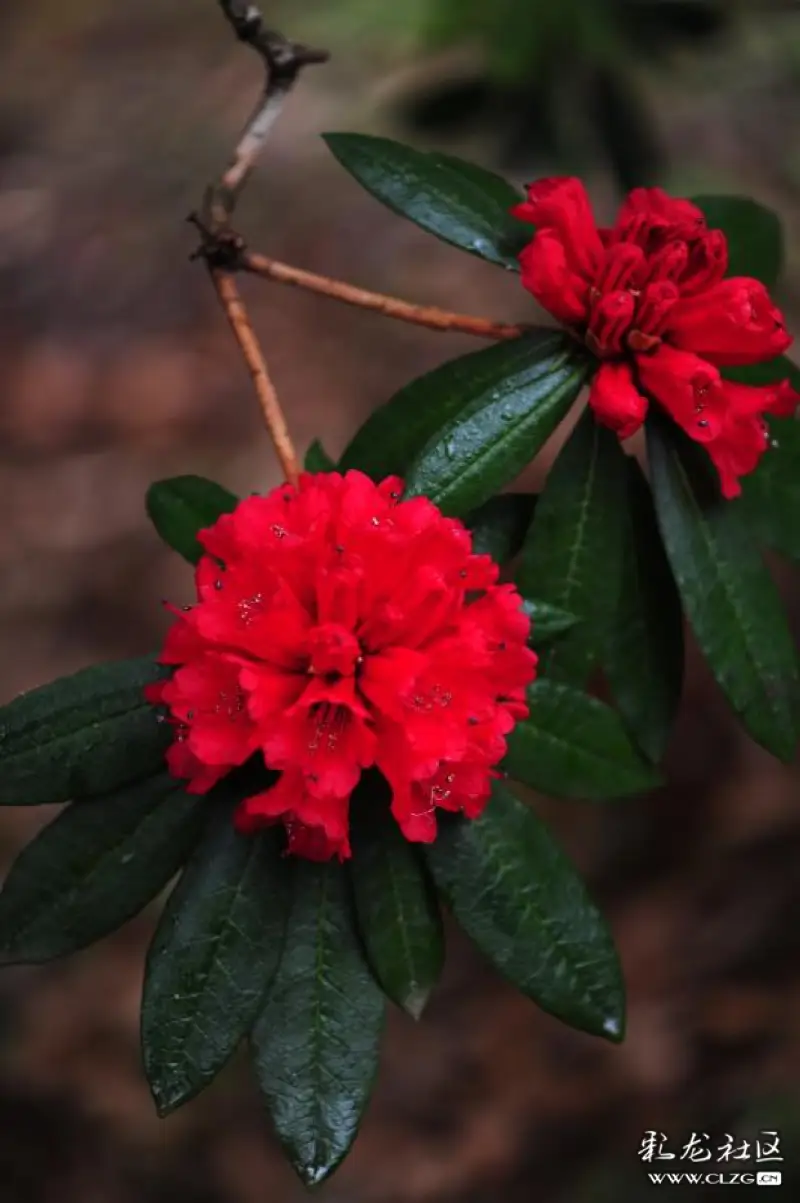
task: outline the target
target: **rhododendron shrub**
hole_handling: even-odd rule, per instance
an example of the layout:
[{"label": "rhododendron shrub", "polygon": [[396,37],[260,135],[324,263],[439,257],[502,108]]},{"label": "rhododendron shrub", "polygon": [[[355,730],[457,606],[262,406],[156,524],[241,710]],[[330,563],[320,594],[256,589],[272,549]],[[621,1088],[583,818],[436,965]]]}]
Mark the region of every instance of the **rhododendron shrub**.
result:
[{"label": "rhododendron shrub", "polygon": [[[281,267],[280,277],[421,324],[485,335],[494,345],[451,360],[408,384],[370,417],[335,459],[315,440],[302,472],[245,499],[194,474],[154,483],[146,509],[160,537],[187,562],[186,605],[167,603],[161,649],[133,661],[96,666],[16,698],[0,714],[0,805],[68,804],[16,859],[0,894],[0,954],[7,963],[40,962],[72,952],[113,931],[173,883],[148,954],[142,1009],[143,1066],[162,1115],[201,1092],[245,1040],[278,1137],[306,1183],[327,1177],[352,1145],[375,1078],[386,1000],[420,1019],[443,962],[442,902],[495,968],[540,1007],[576,1028],[616,1042],[624,1037],[626,1001],[609,927],[522,786],[555,797],[598,800],[638,794],[656,786],[682,693],[685,623],[746,732],[780,760],[793,760],[800,728],[796,648],[761,550],[800,560],[798,371],[786,355],[791,339],[774,297],[782,253],[778,219],[756,202],[736,197],[675,198],[655,189],[633,191],[612,224],[599,224],[577,179],[541,179],[522,192],[481,167],[377,138],[338,134],[326,138],[337,160],[385,205],[453,246],[518,275],[531,323],[522,327],[424,309]],[[247,266],[239,239],[198,221],[214,283]],[[564,422],[568,429],[540,494],[518,490],[518,478]],[[255,19],[249,5],[236,31],[247,41]],[[243,308],[225,309],[235,331]]]}]

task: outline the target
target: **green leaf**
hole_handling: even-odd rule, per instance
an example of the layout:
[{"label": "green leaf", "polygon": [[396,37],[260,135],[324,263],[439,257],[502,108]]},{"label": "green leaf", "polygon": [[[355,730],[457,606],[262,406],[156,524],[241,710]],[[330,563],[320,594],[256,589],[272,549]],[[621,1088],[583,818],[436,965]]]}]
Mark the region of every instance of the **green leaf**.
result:
[{"label": "green leaf", "polygon": [[606,647],[604,665],[613,696],[631,734],[647,757],[657,764],[663,757],[681,697],[684,664],[683,620],[680,598],[662,542],[649,485],[637,461],[630,457],[627,461],[627,503],[623,519],[622,581],[618,608]]},{"label": "green leaf", "polygon": [[252,1034],[255,1070],[279,1137],[296,1171],[307,1185],[316,1185],[336,1169],[354,1141],[377,1071],[384,1002],[363,955],[354,922],[346,872],[341,865],[297,860],[293,865],[293,901],[282,959],[267,1001]]},{"label": "green leaf", "polygon": [[638,793],[656,787],[660,782],[659,777],[634,748],[617,713],[600,701],[568,685],[540,677],[528,690],[529,717],[519,722],[508,737],[508,751],[502,766],[510,776],[546,794],[589,800],[603,800]]},{"label": "green leaf", "polygon": [[757,278],[769,287],[774,286],[780,274],[784,256],[783,234],[780,220],[774,211],[748,197],[738,196],[713,195],[709,196],[696,196],[690,199],[704,212],[710,229],[723,229],[728,241],[729,259],[727,276],[749,276]]},{"label": "green leaf", "polygon": [[422,152],[385,138],[355,134],[331,133],[323,136],[328,147],[342,166],[368,191],[390,209],[446,242],[509,270],[519,270],[517,256],[532,237],[531,228],[511,216],[509,210],[523,199],[512,186],[492,172],[445,154]]},{"label": "green leaf", "polygon": [[154,707],[144,699],[144,686],[166,675],[166,670],[156,665],[152,657],[95,666],[23,694],[0,710],[0,805],[38,805],[107,792],[160,770],[171,733],[159,720]]},{"label": "green leaf", "polygon": [[444,954],[443,930],[439,907],[417,848],[404,838],[390,812],[388,790],[369,777],[369,786],[362,787],[353,816],[353,857],[351,874],[359,928],[373,974],[386,995],[415,1019],[419,1019],[441,971]]},{"label": "green leaf", "polygon": [[753,738],[782,760],[791,761],[796,751],[800,703],[796,655],[778,592],[754,544],[739,504],[721,499],[704,450],[691,443],[679,430],[654,417],[648,423],[648,444],[653,489],[659,524],[685,610],[699,644],[719,684]]},{"label": "green leaf", "polygon": [[304,462],[304,467],[307,472],[316,473],[328,473],[336,470],[336,464],[326,451],[319,439],[315,439],[310,445],[307,450]]},{"label": "green leaf", "polygon": [[[770,446],[753,472],[742,479],[742,506],[752,528],[762,543],[795,562],[800,562],[800,424],[796,418],[780,419],[768,416],[767,420],[770,430]],[[789,360],[781,356],[767,363],[725,370],[725,375],[744,383],[758,386],[777,383],[788,379],[795,390],[800,391],[800,369]]]},{"label": "green leaf", "polygon": [[407,472],[407,496],[426,495],[448,515],[463,515],[480,505],[514,478],[531,461],[570,409],[588,375],[590,363],[567,337],[548,331],[537,331],[508,345],[512,349],[503,374],[478,388],[474,380],[463,409],[432,436]]},{"label": "green leaf", "polygon": [[581,686],[585,685],[594,663],[600,658],[619,600],[622,547],[622,525],[625,501],[625,457],[617,436],[597,423],[591,411],[586,409],[550,471],[520,559],[516,579],[523,595],[545,601],[579,618],[581,622],[541,658],[540,673]]},{"label": "green leaf", "polygon": [[489,555],[497,564],[504,564],[517,554],[523,543],[533,515],[537,498],[534,494],[510,493],[492,497],[463,520],[472,534],[473,554]]},{"label": "green leaf", "polygon": [[[539,341],[522,338],[507,341],[447,362],[406,386],[368,418],[344,451],[340,470],[359,469],[376,480],[395,474],[404,475],[415,458],[432,438],[471,403],[501,388],[507,378],[517,375],[534,358]],[[539,340],[545,336],[538,331]]]},{"label": "green leaf", "polygon": [[196,564],[205,552],[197,539],[198,532],[214,524],[223,514],[232,512],[239,502],[236,496],[215,482],[199,476],[187,475],[154,482],[147,491],[146,506],[148,515],[159,535],[166,544],[191,563]]},{"label": "green leaf", "polygon": [[575,626],[579,621],[576,616],[540,600],[523,599],[522,610],[527,614],[531,621],[531,635],[528,642],[538,648],[544,647]]},{"label": "green leaf", "polygon": [[38,963],[74,952],[113,932],[155,898],[184,863],[200,835],[206,810],[202,801],[177,789],[174,781],[165,774],[110,795],[68,807],[25,848],[14,863],[0,894],[0,963]]},{"label": "green leaf", "polygon": [[624,1035],[624,988],[614,944],[605,921],[588,896],[579,876],[536,814],[502,787],[495,786],[490,803],[478,820],[441,816],[437,840],[424,849],[436,883],[464,930],[507,980],[547,1011],[575,1027],[618,1042]]},{"label": "green leaf", "polygon": [[169,899],[148,954],[142,1005],[142,1041],[144,1066],[160,1115],[168,1114],[200,1092],[221,1070],[254,1022],[280,960],[289,906],[289,869],[275,831],[245,837],[234,830],[231,806],[217,806],[213,821]]}]

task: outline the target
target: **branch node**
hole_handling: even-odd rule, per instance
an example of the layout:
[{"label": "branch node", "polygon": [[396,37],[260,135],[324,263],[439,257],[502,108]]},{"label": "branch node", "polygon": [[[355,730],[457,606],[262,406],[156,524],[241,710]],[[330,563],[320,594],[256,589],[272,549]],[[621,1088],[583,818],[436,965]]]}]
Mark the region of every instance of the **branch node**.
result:
[{"label": "branch node", "polygon": [[195,210],[187,218],[187,222],[195,227],[200,235],[200,245],[190,254],[190,261],[202,260],[210,267],[233,273],[241,270],[243,259],[247,249],[244,238],[228,225],[219,226],[211,224]]}]

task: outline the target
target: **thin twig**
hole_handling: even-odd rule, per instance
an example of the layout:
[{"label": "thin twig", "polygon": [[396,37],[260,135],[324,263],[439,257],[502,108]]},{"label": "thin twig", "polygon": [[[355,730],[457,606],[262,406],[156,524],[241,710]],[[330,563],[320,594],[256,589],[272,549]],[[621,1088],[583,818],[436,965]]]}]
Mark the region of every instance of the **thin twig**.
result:
[{"label": "thin twig", "polygon": [[278,397],[270,377],[266,362],[232,273],[236,268],[241,241],[230,229],[230,219],[237,200],[263,148],[269,133],[300,71],[304,66],[327,61],[327,53],[296,44],[267,28],[258,8],[247,0],[219,0],[222,11],[240,40],[254,49],[263,60],[266,76],[263,93],[237,144],[232,159],[218,182],[207,188],[202,218],[194,214],[192,219],[201,231],[202,241],[200,255],[205,258],[214,286],[247,365],[270,436],[287,481],[296,485],[299,475],[298,460]]},{"label": "thin twig", "polygon": [[241,350],[252,379],[259,403],[287,481],[296,485],[299,477],[299,464],[283,413],[262,352],[233,276],[223,269],[211,266],[209,271],[219,299]]},{"label": "thin twig", "polygon": [[434,307],[417,305],[400,299],[366,290],[347,283],[285,264],[258,253],[243,250],[236,256],[239,267],[254,274],[309,291],[358,307],[380,313],[395,319],[440,331],[456,331],[491,340],[504,340],[517,338],[524,333],[524,326],[495,322],[488,318],[459,314]]},{"label": "thin twig", "polygon": [[219,182],[210,189],[206,199],[206,216],[214,226],[221,227],[229,221],[239,195],[257,160],[266,140],[301,69],[305,66],[326,62],[329,53],[289,41],[280,34],[268,29],[258,8],[247,0],[220,0],[220,6],[238,38],[257,52],[264,62],[266,77],[263,93],[242,134],[229,163]]}]

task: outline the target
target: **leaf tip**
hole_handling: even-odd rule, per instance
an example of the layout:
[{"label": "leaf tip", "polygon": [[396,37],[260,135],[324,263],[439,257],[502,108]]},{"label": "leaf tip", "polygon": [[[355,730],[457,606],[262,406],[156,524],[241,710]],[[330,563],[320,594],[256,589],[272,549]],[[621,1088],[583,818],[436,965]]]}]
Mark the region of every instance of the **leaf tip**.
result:
[{"label": "leaf tip", "polygon": [[147,1075],[151,1095],[159,1119],[164,1119],[168,1117],[188,1101],[191,1096],[177,1084],[161,1082],[154,1080],[145,1064],[145,1071]]},{"label": "leaf tip", "polygon": [[416,1022],[420,1021],[429,1000],[430,990],[417,984],[406,996],[402,1001],[402,1009]]},{"label": "leaf tip", "polygon": [[330,1176],[338,1166],[340,1159],[331,1159],[324,1154],[324,1150],[319,1150],[320,1156],[313,1156],[307,1160],[293,1159],[292,1163],[295,1171],[306,1188],[313,1190],[321,1186]]},{"label": "leaf tip", "polygon": [[621,999],[619,1007],[615,1012],[605,1017],[601,1025],[601,1029],[599,1034],[613,1043],[620,1044],[624,1041],[626,1027],[625,1020],[624,1005]]}]

